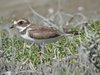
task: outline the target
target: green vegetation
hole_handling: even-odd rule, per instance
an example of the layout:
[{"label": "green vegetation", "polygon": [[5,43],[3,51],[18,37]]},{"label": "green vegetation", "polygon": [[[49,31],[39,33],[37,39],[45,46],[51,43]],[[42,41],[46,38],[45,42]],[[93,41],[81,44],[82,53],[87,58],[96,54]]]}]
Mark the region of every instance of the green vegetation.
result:
[{"label": "green vegetation", "polygon": [[[56,74],[59,73],[59,75],[81,75],[81,73],[84,73],[84,75],[87,75],[88,69],[88,67],[90,68],[94,70],[95,70],[95,68],[98,70],[100,70],[100,35],[100,21],[96,21],[96,22],[90,25],[86,26],[84,26],[83,30],[79,29],[80,35],[78,35],[74,36],[74,35],[66,37],[63,38],[58,40],[58,41],[53,43],[49,43],[44,46],[42,50],[42,56],[40,56],[38,51],[38,47],[35,43],[31,48],[29,48],[26,46],[31,44],[30,43],[21,39],[20,39],[15,35],[11,38],[8,37],[8,33],[7,35],[4,30],[0,32],[2,40],[2,44],[3,58],[4,66],[2,66],[3,70],[8,68],[7,64],[8,65],[12,63],[13,67],[14,65],[13,69],[17,69],[18,73],[20,68],[21,70],[24,69],[20,67],[24,67],[25,70],[37,70],[38,72],[42,72],[42,68],[45,74],[46,72],[44,71],[48,70],[48,67],[52,69],[52,72],[50,72],[54,75],[58,75]],[[94,59],[95,63],[94,63],[91,61],[93,53],[94,54],[96,54],[96,57]],[[90,63],[94,65],[91,67]],[[74,30],[76,29],[71,29]],[[28,64],[28,69],[27,67]],[[93,67],[94,67],[94,69],[92,68]],[[97,56],[97,60],[96,58]],[[42,62],[41,60],[42,58]],[[88,66],[87,68],[87,64]],[[26,69],[25,67],[26,65]],[[30,65],[30,69],[29,67]],[[87,72],[85,72],[86,70]],[[5,67],[7,68],[4,68]],[[85,68],[85,71],[84,70]],[[56,72],[58,73],[55,73]]]}]

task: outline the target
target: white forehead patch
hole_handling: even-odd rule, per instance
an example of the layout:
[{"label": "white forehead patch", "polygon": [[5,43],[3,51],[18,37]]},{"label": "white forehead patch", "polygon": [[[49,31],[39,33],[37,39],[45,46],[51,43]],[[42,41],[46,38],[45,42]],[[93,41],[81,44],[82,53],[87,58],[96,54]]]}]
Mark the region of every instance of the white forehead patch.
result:
[{"label": "white forehead patch", "polygon": [[14,21],[14,24],[17,24],[17,21]]}]

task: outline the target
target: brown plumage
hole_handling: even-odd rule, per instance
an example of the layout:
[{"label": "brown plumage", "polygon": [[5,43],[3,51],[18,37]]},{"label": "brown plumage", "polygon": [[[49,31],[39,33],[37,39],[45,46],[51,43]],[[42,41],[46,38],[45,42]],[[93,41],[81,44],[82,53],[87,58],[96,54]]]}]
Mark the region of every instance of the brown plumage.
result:
[{"label": "brown plumage", "polygon": [[57,31],[50,27],[45,26],[41,25],[36,25],[34,24],[30,26],[27,28],[31,28],[31,30],[29,30],[29,35],[31,38],[38,39],[45,39],[54,38],[60,36],[60,32]]}]

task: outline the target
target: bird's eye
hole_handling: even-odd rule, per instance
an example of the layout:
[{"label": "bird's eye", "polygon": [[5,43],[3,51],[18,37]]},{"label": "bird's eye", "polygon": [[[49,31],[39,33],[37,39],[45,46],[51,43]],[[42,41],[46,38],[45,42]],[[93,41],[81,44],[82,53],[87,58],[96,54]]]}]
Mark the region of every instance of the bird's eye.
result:
[{"label": "bird's eye", "polygon": [[20,25],[24,23],[25,22],[21,21],[17,23]]}]

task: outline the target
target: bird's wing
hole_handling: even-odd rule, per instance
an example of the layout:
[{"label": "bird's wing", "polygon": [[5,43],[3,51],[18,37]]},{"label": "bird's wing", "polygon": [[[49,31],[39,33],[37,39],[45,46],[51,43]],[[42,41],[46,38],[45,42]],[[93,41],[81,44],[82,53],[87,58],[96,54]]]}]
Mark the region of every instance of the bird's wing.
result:
[{"label": "bird's wing", "polygon": [[29,35],[31,38],[38,39],[47,39],[56,37],[60,36],[60,33],[55,30],[52,28],[45,26],[41,26],[33,25],[35,26],[31,26],[31,30],[29,30]]}]

